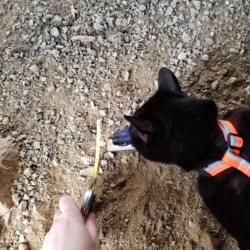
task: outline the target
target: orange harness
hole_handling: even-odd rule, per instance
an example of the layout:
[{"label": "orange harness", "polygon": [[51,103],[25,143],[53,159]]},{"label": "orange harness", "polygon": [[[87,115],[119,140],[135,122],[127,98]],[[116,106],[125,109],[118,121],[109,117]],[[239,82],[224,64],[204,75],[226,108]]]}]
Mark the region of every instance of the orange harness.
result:
[{"label": "orange harness", "polygon": [[224,155],[221,161],[217,161],[210,165],[206,168],[204,169],[209,175],[214,176],[223,171],[229,168],[233,167],[237,169],[249,177],[250,177],[250,163],[245,160],[241,157],[239,156],[240,154],[240,149],[242,148],[243,144],[243,140],[237,133],[237,132],[232,124],[228,121],[222,120],[218,120],[218,124],[221,129],[228,144],[228,149]]}]

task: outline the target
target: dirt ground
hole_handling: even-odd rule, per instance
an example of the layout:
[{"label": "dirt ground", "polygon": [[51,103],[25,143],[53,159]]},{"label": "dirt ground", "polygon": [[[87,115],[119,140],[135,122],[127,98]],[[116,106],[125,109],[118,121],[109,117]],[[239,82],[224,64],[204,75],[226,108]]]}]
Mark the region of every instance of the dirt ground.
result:
[{"label": "dirt ground", "polygon": [[[96,196],[93,209],[97,216],[97,222],[102,250],[150,249],[175,250],[197,250],[201,249],[230,250],[238,249],[236,243],[213,218],[201,200],[196,190],[196,173],[187,173],[176,167],[148,161],[136,152],[118,153],[111,155],[107,153],[106,143],[115,131],[126,124],[122,114],[129,112],[133,113],[129,105],[135,100],[140,105],[156,91],[155,83],[162,61],[157,54],[153,58],[146,53],[131,64],[130,58],[126,56],[108,60],[107,64],[115,77],[98,78],[96,74],[97,84],[89,86],[88,96],[83,97],[74,85],[70,87],[65,84],[54,84],[55,88],[50,91],[50,83],[43,85],[35,76],[32,84],[28,86],[9,81],[6,85],[1,81],[1,87],[6,87],[10,94],[8,98],[1,97],[1,103],[4,103],[2,117],[8,116],[10,120],[9,125],[1,125],[2,136],[12,135],[15,139],[15,147],[19,153],[24,151],[28,153],[38,133],[42,135],[40,144],[48,146],[50,152],[39,150],[34,152],[32,165],[22,159],[16,159],[16,154],[11,156],[11,164],[4,163],[9,169],[0,169],[0,189],[1,200],[12,201],[11,194],[18,192],[23,195],[29,183],[36,181],[34,199],[25,211],[20,211],[17,205],[12,203],[6,206],[10,216],[8,223],[4,222],[4,216],[0,216],[0,249],[17,249],[21,242],[27,244],[30,250],[40,249],[45,235],[51,225],[54,213],[58,208],[59,198],[66,193],[73,196],[80,206],[84,194],[91,182],[91,178],[81,176],[80,171],[88,166],[93,166],[95,153],[96,120],[101,117],[100,113],[92,106],[91,102],[101,110],[107,110],[107,116],[102,116],[101,159],[105,161],[100,166],[103,172],[98,176],[95,192]],[[245,105],[244,90],[249,84],[250,61],[248,50],[243,61],[240,54],[224,57],[219,50],[212,53],[211,58],[208,62],[199,61],[198,65],[191,75],[180,77],[180,84],[185,92],[198,98],[209,98],[217,103],[220,115],[234,107]],[[55,81],[55,76],[61,76],[56,70],[58,61],[45,58],[36,62],[40,70],[45,72],[48,82]],[[17,60],[10,64],[9,73],[21,71],[23,60]],[[31,95],[22,97],[27,107],[18,113],[16,106],[20,106],[20,96],[27,89]],[[125,83],[123,73],[115,72],[118,67],[130,72],[130,80]],[[216,91],[211,90],[211,82],[220,81]],[[82,139],[81,134],[90,131],[89,139]],[[33,174],[29,176],[25,173],[26,168],[31,168]],[[59,61],[65,67],[69,67],[67,61]],[[45,119],[50,119],[52,124],[44,124]],[[229,82],[231,77],[237,78],[234,82]],[[42,113],[44,119],[36,118]],[[82,123],[79,117],[85,118]],[[34,157],[38,158],[37,164]],[[56,114],[60,114],[58,120]]]}]

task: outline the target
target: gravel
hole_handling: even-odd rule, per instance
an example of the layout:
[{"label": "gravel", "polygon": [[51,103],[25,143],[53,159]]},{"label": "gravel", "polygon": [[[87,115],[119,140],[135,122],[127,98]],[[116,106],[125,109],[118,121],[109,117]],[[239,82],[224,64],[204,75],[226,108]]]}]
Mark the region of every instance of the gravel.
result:
[{"label": "gravel", "polygon": [[[50,175],[42,174],[41,170],[51,170],[64,166],[72,175],[90,177],[92,173],[95,140],[96,118],[102,117],[104,138],[105,139],[124,124],[123,113],[132,114],[155,89],[156,71],[163,65],[167,65],[181,81],[184,89],[192,90],[193,85],[198,88],[198,96],[203,97],[221,90],[225,99],[234,92],[230,88],[245,81],[247,77],[222,68],[213,61],[215,55],[222,56],[223,60],[239,60],[245,68],[249,68],[248,43],[250,18],[248,14],[250,9],[249,1],[220,0],[216,1],[167,1],[151,0],[129,1],[115,1],[108,5],[104,1],[82,1],[72,4],[65,2],[0,3],[0,14],[4,16],[8,13],[11,18],[0,23],[1,28],[0,41],[1,52],[0,73],[0,134],[14,133],[15,141],[22,159],[18,177],[14,182],[11,190],[13,203],[23,212],[35,210],[37,203],[41,202],[43,193],[39,188],[45,188]],[[105,151],[105,142],[103,142],[101,153],[103,171],[112,170],[116,168],[113,163],[118,156]],[[202,79],[198,69],[201,64],[208,68],[215,68],[213,76],[207,76]],[[244,100],[250,104],[250,86],[242,85],[240,103]],[[126,164],[131,157],[126,155],[120,162]],[[139,81],[146,85],[145,89],[138,87]],[[222,110],[226,106],[223,98],[220,106]],[[178,184],[177,189],[182,191],[182,184]],[[147,64],[142,66],[141,62]]]}]

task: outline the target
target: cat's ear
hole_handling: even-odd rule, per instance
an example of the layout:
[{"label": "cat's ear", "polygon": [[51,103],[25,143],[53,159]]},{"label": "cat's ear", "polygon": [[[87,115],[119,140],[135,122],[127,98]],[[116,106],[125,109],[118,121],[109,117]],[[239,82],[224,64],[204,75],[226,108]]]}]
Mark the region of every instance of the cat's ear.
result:
[{"label": "cat's ear", "polygon": [[147,134],[153,132],[153,127],[152,122],[148,120],[143,118],[139,118],[131,116],[128,116],[124,115],[124,118],[127,120],[137,128],[137,130],[144,134]]},{"label": "cat's ear", "polygon": [[172,71],[165,67],[162,67],[159,72],[158,75],[158,91],[161,92],[181,92],[181,89],[178,83],[178,81],[176,77],[175,76]]}]

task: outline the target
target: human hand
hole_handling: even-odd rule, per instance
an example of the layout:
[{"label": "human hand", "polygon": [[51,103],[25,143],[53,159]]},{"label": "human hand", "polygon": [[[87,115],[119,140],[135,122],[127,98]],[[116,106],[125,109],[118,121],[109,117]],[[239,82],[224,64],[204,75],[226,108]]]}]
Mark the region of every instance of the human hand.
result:
[{"label": "human hand", "polygon": [[79,209],[73,198],[69,196],[63,196],[60,200],[59,204],[60,208],[55,214],[52,226],[49,232],[46,234],[42,250],[99,250],[99,240],[95,220],[95,214],[90,214],[85,222]]}]

